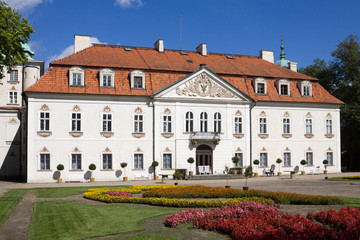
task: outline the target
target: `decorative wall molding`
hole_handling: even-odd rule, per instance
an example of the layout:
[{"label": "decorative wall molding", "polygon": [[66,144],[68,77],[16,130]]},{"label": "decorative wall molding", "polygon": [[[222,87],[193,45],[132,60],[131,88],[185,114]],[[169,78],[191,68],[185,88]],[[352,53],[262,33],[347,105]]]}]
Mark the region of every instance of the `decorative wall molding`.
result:
[{"label": "decorative wall molding", "polygon": [[105,106],[103,110],[105,112],[111,112],[111,108],[109,106]]},{"label": "decorative wall molding", "polygon": [[284,113],[284,117],[290,117],[290,115],[287,111]]},{"label": "decorative wall molding", "polygon": [[143,112],[141,108],[139,107],[138,106],[135,110],[135,113],[140,114]]},{"label": "decorative wall molding", "polygon": [[238,152],[242,152],[241,148],[239,147],[234,151]]},{"label": "decorative wall molding", "polygon": [[79,106],[77,105],[76,104],[73,108],[73,111],[78,112],[81,110]]},{"label": "decorative wall molding", "polygon": [[11,118],[9,121],[9,123],[17,123],[17,120],[15,118]]},{"label": "decorative wall molding", "polygon": [[235,114],[237,116],[241,116],[242,114],[240,110],[237,110]]},{"label": "decorative wall molding", "polygon": [[171,112],[169,108],[166,108],[164,111],[165,114],[171,114]]},{"label": "decorative wall molding", "polygon": [[40,109],[44,111],[48,111],[49,109],[48,105],[47,104],[43,104]]},{"label": "decorative wall molding", "polygon": [[260,114],[261,117],[266,117],[266,114],[263,110]]},{"label": "decorative wall molding", "polygon": [[49,152],[49,151],[46,147],[42,147],[44,148],[39,152]]},{"label": "decorative wall molding", "polygon": [[79,152],[81,151],[77,148],[79,147],[75,147],[73,151],[74,152]]},{"label": "decorative wall molding", "polygon": [[105,148],[104,152],[111,152],[111,151],[107,146],[106,149]]},{"label": "decorative wall molding", "polygon": [[307,118],[311,118],[312,116],[310,112],[309,111],[306,115]]},{"label": "decorative wall molding", "polygon": [[164,152],[171,152],[171,151],[167,146],[166,149],[165,148]]},{"label": "decorative wall molding", "polygon": [[143,152],[139,146],[135,151],[136,152]]},{"label": "decorative wall molding", "polygon": [[37,135],[43,137],[48,137],[52,135],[52,132],[37,132]]}]

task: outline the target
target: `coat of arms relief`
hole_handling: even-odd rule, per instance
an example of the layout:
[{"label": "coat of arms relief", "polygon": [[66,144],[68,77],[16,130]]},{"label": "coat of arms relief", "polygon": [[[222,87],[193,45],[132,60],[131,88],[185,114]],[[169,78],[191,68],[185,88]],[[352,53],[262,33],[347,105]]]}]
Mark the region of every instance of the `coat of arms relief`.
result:
[{"label": "coat of arms relief", "polygon": [[215,83],[209,78],[207,74],[203,73],[195,78],[194,80],[188,83],[183,87],[179,87],[176,89],[176,93],[180,96],[189,96],[196,97],[194,96],[207,97],[230,98],[235,98],[234,94],[228,90],[222,87],[221,87]]}]

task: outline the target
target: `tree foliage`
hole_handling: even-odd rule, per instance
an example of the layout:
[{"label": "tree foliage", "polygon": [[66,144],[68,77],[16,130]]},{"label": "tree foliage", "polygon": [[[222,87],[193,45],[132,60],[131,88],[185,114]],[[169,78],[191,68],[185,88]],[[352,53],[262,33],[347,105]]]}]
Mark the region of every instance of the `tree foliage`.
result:
[{"label": "tree foliage", "polygon": [[10,72],[13,65],[28,61],[27,58],[22,47],[22,44],[26,43],[29,39],[30,34],[35,32],[30,24],[28,24],[28,20],[24,18],[15,10],[10,7],[4,2],[0,0],[0,79],[4,77],[4,68],[7,68],[7,71]]},{"label": "tree foliage", "polygon": [[341,131],[342,150],[345,154],[342,159],[342,160],[346,166],[353,170],[360,169],[360,161],[357,161],[360,157],[359,151],[360,147],[360,66],[360,44],[359,37],[351,34],[342,41],[340,41],[335,50],[331,52],[332,60],[328,63],[320,59],[315,59],[314,64],[299,70],[303,73],[318,78],[321,85],[336,97],[344,102],[345,104],[341,109]]}]

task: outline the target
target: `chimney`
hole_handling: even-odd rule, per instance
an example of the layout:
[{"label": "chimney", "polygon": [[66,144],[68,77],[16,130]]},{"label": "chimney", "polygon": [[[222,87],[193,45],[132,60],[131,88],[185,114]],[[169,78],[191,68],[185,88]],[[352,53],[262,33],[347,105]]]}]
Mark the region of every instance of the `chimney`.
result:
[{"label": "chimney", "polygon": [[289,69],[293,71],[297,72],[297,63],[295,62],[289,62]]},{"label": "chimney", "polygon": [[86,35],[75,35],[74,38],[74,53],[78,52],[82,50],[91,46],[93,46],[92,45],[90,41],[90,36]]},{"label": "chimney", "polygon": [[265,50],[261,50],[260,53],[260,58],[267,61],[271,63],[274,63],[274,53],[273,51]]},{"label": "chimney", "polygon": [[206,43],[201,43],[196,49],[196,51],[202,55],[202,56],[206,56],[207,54],[207,52]]},{"label": "chimney", "polygon": [[154,45],[155,48],[158,52],[163,53],[164,51],[164,41],[163,39],[159,39],[159,41],[158,39]]}]

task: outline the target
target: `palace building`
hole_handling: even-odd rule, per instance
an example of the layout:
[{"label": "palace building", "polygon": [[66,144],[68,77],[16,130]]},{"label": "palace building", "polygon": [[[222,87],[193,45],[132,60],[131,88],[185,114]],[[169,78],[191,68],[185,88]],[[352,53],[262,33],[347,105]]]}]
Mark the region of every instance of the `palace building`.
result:
[{"label": "palace building", "polygon": [[[188,169],[197,174],[223,174],[225,166],[234,167],[231,158],[237,155],[240,159],[238,167],[250,165],[257,158],[260,162],[257,172],[270,167],[279,158],[283,159],[281,172],[292,170],[304,159],[308,162],[304,170],[309,173],[318,166],[323,167],[323,159],[329,159],[328,172],[341,172],[340,125],[340,109],[342,102],[331,95],[319,83],[317,79],[296,72],[296,63],[288,61],[288,66],[275,65],[273,51],[260,51],[260,56],[246,56],[231,54],[209,53],[205,43],[200,44],[195,51],[165,49],[163,40],[158,40],[153,48],[116,46],[90,43],[90,36],[75,35],[75,53],[69,56],[51,63],[46,73],[35,83],[25,89],[26,115],[26,182],[55,182],[56,165],[63,164],[66,168],[60,173],[63,179],[88,179],[88,167],[92,162],[98,167],[93,173],[97,181],[116,181],[126,175],[129,179],[142,178],[153,178],[152,161],[160,162],[155,174],[173,174],[176,169]],[[197,160],[191,165],[186,161],[190,156]],[[129,165],[124,169],[119,166],[123,162]]]}]

